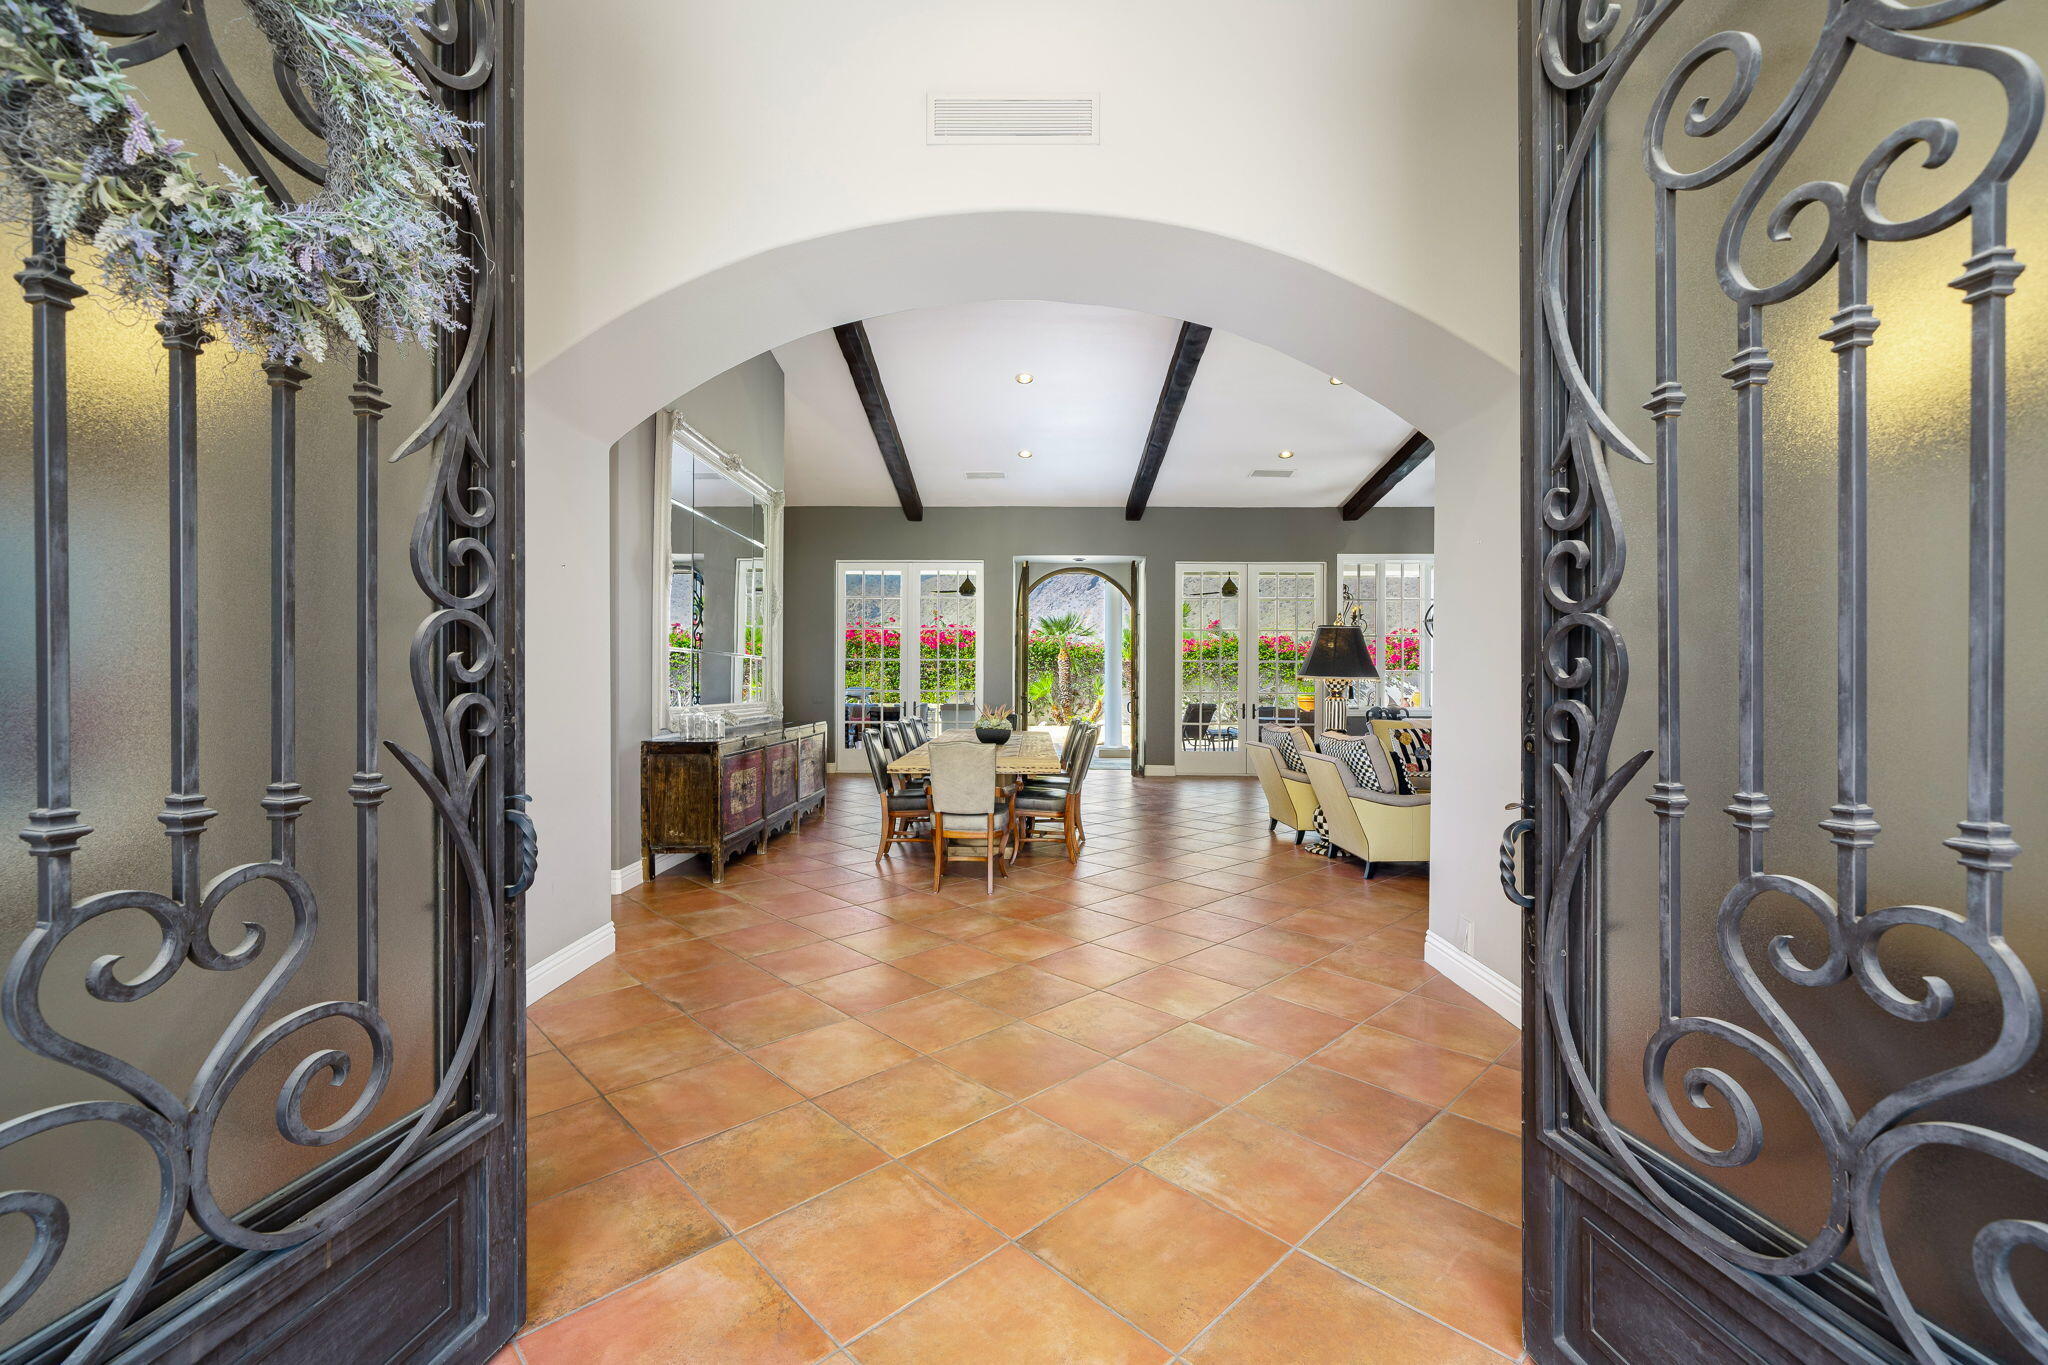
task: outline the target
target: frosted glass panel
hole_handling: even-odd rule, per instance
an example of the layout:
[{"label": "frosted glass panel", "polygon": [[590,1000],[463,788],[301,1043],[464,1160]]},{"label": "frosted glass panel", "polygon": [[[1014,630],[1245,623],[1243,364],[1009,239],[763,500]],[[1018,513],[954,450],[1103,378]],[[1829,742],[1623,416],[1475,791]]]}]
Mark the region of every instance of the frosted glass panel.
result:
[{"label": "frosted glass panel", "polygon": [[[74,861],[77,899],[120,889],[169,890],[170,846],[158,818],[170,783],[166,353],[146,320],[108,308],[90,251],[72,251],[72,267],[89,292],[69,318],[74,800],[92,831]],[[297,511],[298,778],[311,802],[297,820],[297,865],[316,900],[319,927],[308,955],[264,1022],[314,1002],[357,997],[358,814],[347,793],[357,766],[357,513],[353,354],[315,362],[300,400]],[[215,812],[201,841],[202,878],[270,857],[270,825],[258,803],[270,774],[270,392],[257,359],[215,344],[199,359],[198,649],[200,785]],[[370,1055],[360,1029],[332,1019],[299,1032],[240,1080],[217,1125],[208,1175],[220,1206],[239,1212],[415,1110],[431,1093],[439,1068],[440,880],[431,810],[416,787],[381,750],[377,760],[391,789],[379,812],[380,1009],[395,1038],[394,1072],[382,1102],[351,1138],[328,1148],[298,1147],[279,1136],[272,1108],[290,1070],[312,1052],[333,1046],[353,1057],[353,1078],[340,1088],[313,1085],[304,1114],[314,1126],[335,1121],[358,1097]],[[95,957],[117,954],[139,976],[160,938],[142,912],[115,912],[82,928],[57,952],[38,997],[53,1028],[132,1063],[182,1096],[236,1012],[292,941],[290,907],[274,885],[257,881],[232,892],[212,926],[216,946],[234,948],[247,921],[266,932],[263,954],[240,971],[211,972],[189,962],[156,992],[128,1005],[91,1001],[81,983]],[[0,1332],[4,1348],[125,1276],[155,1212],[156,1161],[136,1137],[112,1125],[80,1125],[0,1151],[0,1189],[47,1190],[70,1207],[71,1239],[50,1280]],[[29,311],[12,288],[0,303],[0,584],[0,775],[0,823],[19,831],[34,804],[35,705]],[[379,467],[379,738],[427,753],[406,652],[427,602],[413,581],[407,545],[431,468],[424,454]],[[112,1087],[31,1054],[0,1034],[0,1121],[52,1104],[120,1096]],[[136,72],[159,122],[188,140],[202,165],[235,164],[175,61]],[[385,455],[424,418],[432,399],[432,357],[410,349],[383,358]],[[36,922],[35,868],[24,844],[0,853],[0,954],[12,956]],[[213,27],[229,44],[258,108],[288,124],[253,28],[222,4]],[[22,1218],[0,1220],[0,1266],[19,1265],[30,1243]],[[0,252],[18,262],[26,243],[13,231],[0,233]]]},{"label": "frosted glass panel", "polygon": [[[1869,906],[1964,906],[1964,873],[1944,844],[1965,812],[1968,646],[1970,311],[1951,284],[1973,250],[1966,225],[1918,242],[1872,246],[1870,301],[1881,323],[1870,357],[1870,803],[1883,830],[1869,858]],[[1679,862],[1684,1009],[1764,1031],[1718,954],[1716,912],[1740,873],[1728,805],[1738,787],[1737,453],[1734,397],[1722,373],[1738,348],[1734,309],[1715,275],[1715,243],[1743,174],[1722,185],[1678,196],[1679,380],[1686,394],[1677,464],[1680,759],[1690,798]],[[1836,797],[1837,358],[1822,334],[1839,305],[1833,279],[1764,313],[1773,368],[1765,391],[1763,784],[1777,815],[1765,842],[1765,867],[1837,892],[1837,849],[1821,827]],[[1766,58],[1750,111],[1716,141],[1668,138],[1681,170],[1708,164],[1776,105],[1807,56],[1826,8],[1712,1],[1681,9],[1611,106],[1604,208],[1604,381],[1609,410],[1646,452],[1657,438],[1643,403],[1654,385],[1654,188],[1641,172],[1640,143],[1659,81],[1697,41],[1726,27],[1757,32]],[[2042,425],[2048,330],[2039,281],[2028,275],[2011,301],[2008,815],[2024,854],[2006,879],[2008,937],[2032,969],[2048,964],[2048,865],[2042,861],[2048,741],[2028,702],[2048,661],[2048,635],[2033,604],[2048,576],[2048,429]],[[1816,990],[1791,985],[1771,968],[1766,949],[1782,933],[1809,963],[1825,956],[1811,915],[1783,896],[1753,907],[1742,935],[1752,963],[1829,1065],[1855,1114],[1901,1086],[1983,1052],[1999,1026],[1989,975],[1951,941],[1917,928],[1888,935],[1884,959],[1894,980],[1915,996],[1926,973],[1949,980],[1959,1000],[1947,1021],[1910,1025],[1878,1009],[1853,982]],[[1850,180],[1883,133],[1917,116],[1954,118],[1963,138],[1949,167],[1921,171],[1917,151],[1886,181],[1885,208],[1902,219],[1944,200],[1975,174],[2005,117],[2001,92],[1984,76],[1859,53],[1764,203],[1759,225],[1784,191],[1809,179]],[[1936,1148],[1902,1163],[1885,1188],[1891,1249],[1919,1308],[2000,1359],[2020,1355],[1969,1275],[1970,1239],[1992,1219],[2048,1216],[2048,1188],[2000,1163]],[[1630,1130],[1668,1152],[1678,1151],[1643,1098],[1643,1047],[1658,1024],[1658,819],[1649,806],[1654,760],[1613,808],[1603,870],[1607,1105]],[[1725,1110],[1695,1110],[1676,1084],[1693,1065],[1724,1067],[1761,1107],[1766,1143],[1750,1165],[1700,1173],[1803,1239],[1827,1213],[1827,1169],[1811,1122],[1761,1067],[1728,1046],[1690,1039],[1669,1060],[1676,1105],[1702,1140],[1719,1146],[1734,1132]],[[1631,671],[1614,760],[1658,746],[1655,471],[1616,457],[1609,461],[1630,561],[1611,613],[1630,647]],[[2048,1143],[2048,1119],[2039,1104],[2048,1064],[2038,1057],[2018,1076],[1926,1111]],[[2023,263],[2048,257],[2048,172],[2035,157],[2015,182],[2010,240]],[[2039,6],[2007,5],[1943,30],[1943,36],[2048,51],[2048,17]],[[1753,279],[1773,280],[1814,248],[1818,214],[1779,245],[1753,230],[1744,255]],[[2014,1266],[2030,1302],[2048,1292],[2041,1264],[2022,1257]],[[1726,90],[1726,66],[1703,71],[1678,104]]]}]

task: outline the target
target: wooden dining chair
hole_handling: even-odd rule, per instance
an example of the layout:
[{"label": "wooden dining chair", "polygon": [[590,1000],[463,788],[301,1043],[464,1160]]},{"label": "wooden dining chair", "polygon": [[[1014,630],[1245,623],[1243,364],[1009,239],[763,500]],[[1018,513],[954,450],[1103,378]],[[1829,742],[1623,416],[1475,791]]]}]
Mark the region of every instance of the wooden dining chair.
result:
[{"label": "wooden dining chair", "polygon": [[888,760],[880,739],[870,727],[862,737],[862,749],[867,761],[881,802],[882,833],[875,859],[879,861],[897,843],[933,843],[930,834],[912,832],[915,826],[930,816],[929,790],[922,784],[898,787],[887,767]]},{"label": "wooden dining chair", "polygon": [[[1097,746],[1099,732],[1090,726],[1084,733],[1075,751],[1071,773],[1064,784],[1027,781],[1014,797],[1012,806],[1018,827],[1014,838],[1020,850],[1028,842],[1063,842],[1069,863],[1076,861],[1085,836],[1081,808],[1082,789]],[[1058,833],[1040,833],[1040,825],[1056,822]]]},{"label": "wooden dining chair", "polygon": [[[933,890],[938,890],[949,858],[984,861],[987,890],[992,894],[997,874],[1005,875],[1012,823],[1010,794],[997,792],[997,746],[976,743],[935,744],[930,750],[931,768],[930,804],[934,853]],[[979,856],[968,852],[950,853],[954,841],[978,841],[982,847]]]},{"label": "wooden dining chair", "polygon": [[1084,720],[1076,720],[1070,726],[1061,747],[1059,758],[1063,770],[1070,771],[1072,758],[1080,742],[1081,735],[1084,730],[1097,728],[1095,722]]},{"label": "wooden dining chair", "polygon": [[1057,787],[1063,790],[1072,783],[1075,770],[1075,761],[1085,737],[1092,737],[1099,745],[1101,727],[1095,722],[1083,720],[1072,723],[1060,753],[1061,774],[1028,778],[1026,785],[1035,788]]},{"label": "wooden dining chair", "polygon": [[888,756],[891,760],[902,757],[912,747],[907,742],[904,734],[902,722],[893,720],[881,723],[880,728],[882,741]]}]

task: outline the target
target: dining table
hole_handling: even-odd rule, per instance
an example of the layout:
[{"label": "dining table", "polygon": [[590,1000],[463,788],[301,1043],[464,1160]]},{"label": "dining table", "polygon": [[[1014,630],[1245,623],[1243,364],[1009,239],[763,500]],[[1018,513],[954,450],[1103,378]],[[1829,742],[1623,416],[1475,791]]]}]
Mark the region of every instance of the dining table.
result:
[{"label": "dining table", "polygon": [[[998,778],[1013,777],[1053,776],[1062,773],[1058,747],[1050,735],[1035,731],[1019,731],[1003,744],[995,746]],[[971,730],[943,733],[930,742],[920,745],[888,763],[888,772],[906,776],[928,776],[931,770],[930,750],[934,744],[957,743],[980,743]]]}]

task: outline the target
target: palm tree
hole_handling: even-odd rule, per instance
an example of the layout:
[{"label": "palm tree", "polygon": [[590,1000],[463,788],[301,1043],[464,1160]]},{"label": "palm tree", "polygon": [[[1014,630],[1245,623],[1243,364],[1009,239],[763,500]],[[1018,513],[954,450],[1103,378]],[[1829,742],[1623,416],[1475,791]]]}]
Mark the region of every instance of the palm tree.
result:
[{"label": "palm tree", "polygon": [[1072,652],[1075,645],[1095,638],[1095,629],[1073,613],[1042,617],[1036,624],[1035,633],[1055,647],[1054,703],[1056,714],[1065,713],[1063,718],[1070,720],[1078,700],[1074,686]]}]

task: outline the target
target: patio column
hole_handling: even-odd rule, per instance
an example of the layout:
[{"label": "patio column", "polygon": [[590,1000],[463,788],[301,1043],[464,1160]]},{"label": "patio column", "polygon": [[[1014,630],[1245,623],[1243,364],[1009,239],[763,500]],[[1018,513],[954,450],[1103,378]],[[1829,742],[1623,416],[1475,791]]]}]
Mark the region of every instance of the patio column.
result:
[{"label": "patio column", "polygon": [[1105,722],[1101,746],[1107,750],[1125,747],[1122,687],[1123,657],[1122,641],[1124,610],[1122,594],[1105,581],[1103,585],[1103,595],[1106,603],[1103,689]]}]

